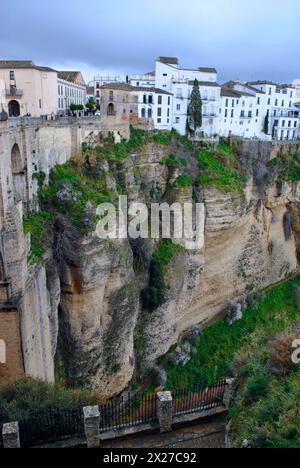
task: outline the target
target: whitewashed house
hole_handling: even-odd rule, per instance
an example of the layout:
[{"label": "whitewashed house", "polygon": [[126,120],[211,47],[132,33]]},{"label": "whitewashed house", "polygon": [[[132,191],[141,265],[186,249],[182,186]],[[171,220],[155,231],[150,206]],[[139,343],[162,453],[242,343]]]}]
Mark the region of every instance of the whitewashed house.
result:
[{"label": "whitewashed house", "polygon": [[189,100],[192,91],[195,79],[199,82],[200,93],[203,101],[203,124],[201,130],[205,136],[212,136],[218,133],[218,124],[220,101],[220,94],[221,88],[217,81],[217,71],[213,68],[184,69],[179,67],[179,62],[177,58],[171,57],[159,57],[156,62],[155,81],[155,87],[169,92],[173,94],[173,118],[172,127],[176,129],[183,136],[186,132]]},{"label": "whitewashed house", "polygon": [[130,81],[129,81],[132,86],[141,87],[155,87],[155,71],[147,73],[143,75],[133,75],[130,77]]},{"label": "whitewashed house", "polygon": [[248,84],[264,93],[264,106],[263,110],[265,116],[268,112],[269,118],[269,134],[273,139],[282,140],[292,140],[298,138],[299,124],[299,109],[295,105],[297,102],[297,95],[295,87],[290,84],[278,84],[266,81],[249,82]]},{"label": "whitewashed house", "polygon": [[138,95],[138,113],[140,118],[152,118],[154,122],[154,129],[172,131],[173,113],[173,94],[165,90],[149,87],[142,87],[132,86],[132,93]]},{"label": "whitewashed house", "polygon": [[57,95],[58,111],[59,115],[67,115],[72,104],[80,105],[84,107],[86,103],[86,85],[82,73],[79,71],[57,71]]},{"label": "whitewashed house", "polygon": [[221,95],[221,103],[219,125],[219,134],[222,136],[237,136],[245,138],[264,138],[262,135],[264,119],[265,119],[264,102],[264,93],[248,85],[237,82],[230,81],[222,86]]}]

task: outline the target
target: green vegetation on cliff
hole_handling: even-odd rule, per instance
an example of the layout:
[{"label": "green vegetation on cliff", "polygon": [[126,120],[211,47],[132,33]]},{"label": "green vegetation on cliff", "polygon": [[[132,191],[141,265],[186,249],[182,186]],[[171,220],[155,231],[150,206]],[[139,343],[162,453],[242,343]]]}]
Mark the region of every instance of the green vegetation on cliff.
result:
[{"label": "green vegetation on cliff", "polygon": [[299,297],[300,278],[284,283],[267,291],[259,302],[253,301],[253,306],[245,311],[242,319],[228,326],[226,318],[203,330],[196,345],[196,352],[185,366],[168,364],[168,388],[181,388],[192,385],[199,380],[208,384],[228,376],[233,358],[245,345],[252,346],[254,351],[258,345],[263,345],[271,336],[283,332],[292,324],[300,319],[300,306]]},{"label": "green vegetation on cliff", "polygon": [[37,411],[52,408],[64,409],[80,407],[88,405],[95,405],[101,403],[99,397],[99,393],[86,389],[70,389],[58,384],[50,384],[37,380],[26,378],[15,383],[5,388],[0,390],[0,425],[6,422],[17,421],[28,418],[34,415]]},{"label": "green vegetation on cliff", "polygon": [[260,346],[255,349],[245,346],[236,358],[233,364],[238,377],[235,387],[237,394],[236,402],[232,406],[230,412],[231,425],[230,429],[231,443],[233,447],[242,447],[246,440],[251,447],[272,448],[300,448],[300,372],[299,365],[293,368],[291,358],[292,350],[291,345],[296,335],[291,332],[276,336],[266,344]]},{"label": "green vegetation on cliff", "polygon": [[234,375],[236,379],[235,389],[238,397],[231,409],[231,432],[232,444],[237,447],[241,447],[246,439],[252,446],[273,447],[300,447],[300,368],[292,362],[292,342],[299,337],[300,325],[300,277],[274,287],[251,299],[252,305],[244,313],[243,318],[229,326],[226,318],[203,330],[196,341],[191,344],[195,349],[186,365],[169,363],[166,367],[168,378],[166,389],[184,388],[200,381],[209,385],[217,380]]},{"label": "green vegetation on cliff", "polygon": [[167,286],[165,280],[165,273],[168,266],[176,255],[184,249],[179,245],[174,244],[171,240],[167,239],[161,241],[154,252],[152,258],[150,265],[148,286],[142,292],[142,299],[143,307],[148,310],[151,311],[157,308],[165,302],[165,298]]},{"label": "green vegetation on cliff", "polygon": [[300,180],[300,145],[297,145],[296,150],[294,146],[288,146],[285,150],[281,149],[277,157],[269,161],[268,165],[272,172],[272,176],[279,181],[286,181],[295,182]]},{"label": "green vegetation on cliff", "polygon": [[244,178],[242,174],[241,168],[238,162],[235,151],[231,148],[229,144],[222,142],[215,148],[209,148],[203,149],[196,154],[200,171],[199,181],[201,186],[208,187],[214,187],[225,193],[232,192],[243,193],[243,188]]}]

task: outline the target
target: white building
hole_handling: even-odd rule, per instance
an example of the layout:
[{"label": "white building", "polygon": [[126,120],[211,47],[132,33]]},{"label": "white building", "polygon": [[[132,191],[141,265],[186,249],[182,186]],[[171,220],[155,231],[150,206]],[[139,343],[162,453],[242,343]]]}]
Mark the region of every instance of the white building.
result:
[{"label": "white building", "polygon": [[258,90],[264,92],[264,97],[262,100],[262,109],[265,116],[268,114],[269,118],[269,135],[273,138],[279,140],[292,140],[297,138],[299,133],[299,115],[300,117],[299,110],[295,105],[297,102],[297,95],[295,87],[290,84],[278,84],[266,81],[249,82],[248,84]]},{"label": "white building", "polygon": [[155,87],[155,71],[147,73],[143,75],[132,75],[130,78],[130,83],[132,86],[141,87]]},{"label": "white building", "polygon": [[[220,135],[225,136],[235,135],[245,138],[257,138],[261,140],[269,140],[273,139],[282,140],[292,140],[298,138],[299,122],[299,109],[295,107],[296,99],[296,93],[295,88],[291,85],[280,85],[270,82],[264,82],[260,81],[243,84],[238,81],[231,81],[222,85],[219,130]],[[266,116],[268,123],[268,134],[265,133],[265,128]]]},{"label": "white building", "polygon": [[58,112],[60,115],[64,115],[68,114],[71,105],[73,104],[85,106],[86,102],[86,86],[81,72],[77,71],[59,71],[57,79],[58,101]]},{"label": "white building", "polygon": [[138,98],[138,113],[140,118],[152,118],[154,122],[154,128],[160,130],[166,130],[171,131],[173,126],[173,94],[165,90],[149,87],[140,87],[134,86],[132,90],[132,94],[137,94]]},{"label": "white building", "polygon": [[[148,117],[154,119],[154,127],[158,129],[167,130],[174,128],[182,135],[186,135],[189,102],[195,80],[198,81],[202,103],[202,126],[197,132],[198,136],[211,137],[216,135],[225,136],[238,136],[244,138],[266,140],[276,139],[281,140],[292,140],[300,137],[300,80],[295,80],[293,85],[281,85],[267,81],[260,81],[245,83],[237,81],[230,81],[221,87],[217,81],[217,70],[213,68],[200,67],[196,69],[180,68],[178,59],[174,57],[159,57],[156,61],[154,72],[130,76],[129,85],[137,92],[138,100],[138,113],[140,118]],[[120,77],[106,77],[114,84]],[[100,91],[96,86],[96,98],[100,99]],[[268,130],[265,134],[265,121],[268,121]]]},{"label": "white building", "polygon": [[221,93],[221,100],[219,126],[219,134],[222,136],[237,136],[245,138],[250,138],[269,139],[263,133],[263,129],[266,112],[264,105],[264,92],[256,89],[246,84],[230,81],[222,86]]},{"label": "white building", "polygon": [[[185,135],[186,131],[187,115],[190,96],[192,91],[195,79],[199,82],[200,91],[203,102],[203,124],[201,130],[205,135],[210,136],[218,133],[218,124],[221,89],[217,82],[217,71],[213,68],[207,68],[189,69],[179,68],[179,62],[177,58],[171,57],[159,57],[156,62],[155,68],[155,72],[151,72],[144,75],[133,75],[130,80],[130,84],[137,87],[141,85],[163,90],[173,95],[173,106],[169,113],[170,115],[167,120],[171,119],[169,125],[177,130],[181,135]],[[154,120],[155,128],[160,128],[161,123],[161,119],[158,114]]]}]

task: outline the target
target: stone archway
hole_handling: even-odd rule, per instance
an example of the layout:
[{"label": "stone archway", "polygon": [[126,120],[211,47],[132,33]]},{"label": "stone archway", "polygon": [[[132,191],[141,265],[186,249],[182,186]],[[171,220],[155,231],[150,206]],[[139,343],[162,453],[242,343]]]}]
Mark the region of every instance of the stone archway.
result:
[{"label": "stone archway", "polygon": [[22,159],[20,149],[18,144],[14,144],[11,153],[11,167],[13,182],[13,188],[14,198],[15,204],[24,199],[25,195],[25,172],[24,174]]},{"label": "stone archway", "polygon": [[11,165],[12,173],[15,174],[19,174],[22,170],[22,161],[20,149],[18,144],[14,144],[11,153]]},{"label": "stone archway", "polygon": [[8,107],[9,113],[9,117],[19,117],[20,115],[20,105],[18,101],[14,100],[13,100],[9,102]]},{"label": "stone archway", "polygon": [[113,103],[109,103],[107,110],[107,115],[110,116],[114,116],[115,114],[115,110],[114,105]]}]

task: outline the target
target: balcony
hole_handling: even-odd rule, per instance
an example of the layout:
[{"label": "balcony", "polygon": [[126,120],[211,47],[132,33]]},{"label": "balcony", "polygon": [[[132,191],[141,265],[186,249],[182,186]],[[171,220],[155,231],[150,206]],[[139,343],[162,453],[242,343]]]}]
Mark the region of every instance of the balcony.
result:
[{"label": "balcony", "polygon": [[12,89],[7,89],[5,90],[5,94],[6,98],[21,98],[23,95],[23,90],[14,88],[10,88]]},{"label": "balcony", "polygon": [[202,115],[203,117],[212,118],[218,117],[218,114],[214,112],[210,112],[204,111]]}]

